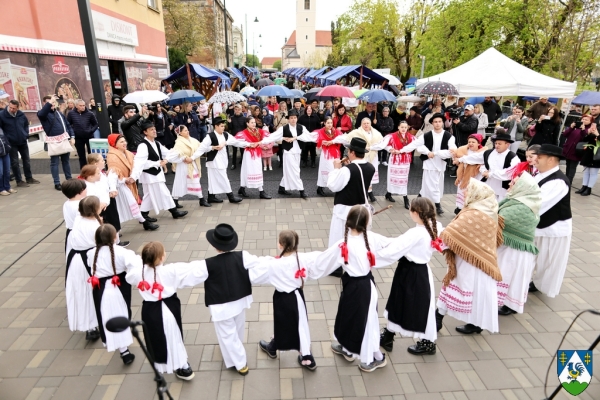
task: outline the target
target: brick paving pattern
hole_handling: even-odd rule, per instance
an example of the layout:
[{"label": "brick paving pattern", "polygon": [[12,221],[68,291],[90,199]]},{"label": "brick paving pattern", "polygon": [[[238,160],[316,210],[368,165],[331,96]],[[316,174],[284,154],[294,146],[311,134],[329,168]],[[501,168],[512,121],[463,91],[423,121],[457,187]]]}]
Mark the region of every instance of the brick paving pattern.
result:
[{"label": "brick paving pattern", "polygon": [[[259,339],[268,339],[272,333],[272,286],[256,286],[253,290],[254,302],[247,314],[245,342],[250,372],[246,377],[225,369],[209,312],[204,303],[203,286],[181,291],[184,336],[190,363],[197,375],[191,382],[183,382],[170,375],[166,376],[174,399],[264,400],[273,399],[369,399],[393,400],[542,399],[546,368],[568,325],[580,310],[600,307],[600,241],[596,236],[600,231],[595,215],[600,212],[599,198],[573,195],[574,228],[568,268],[560,295],[552,300],[541,294],[530,295],[523,314],[500,318],[500,334],[462,335],[453,330],[460,322],[446,316],[438,342],[438,353],[433,356],[413,356],[405,351],[414,339],[397,338],[388,366],[373,373],[363,373],[353,364],[332,353],[329,348],[340,291],[340,280],[332,277],[307,282],[305,293],[312,339],[312,350],[319,367],[314,373],[297,366],[296,352],[283,352],[277,360],[270,360],[257,346]],[[131,366],[124,366],[117,353],[106,353],[100,341],[87,343],[83,333],[70,333],[67,324],[64,288],[64,226],[62,222],[63,195],[53,189],[51,176],[38,174],[42,184],[20,189],[18,194],[0,198],[0,272],[4,271],[0,277],[0,398],[4,400],[21,399],[151,399],[155,389],[150,367],[137,346],[130,347],[137,359]],[[239,205],[225,203],[208,208],[199,207],[196,201],[182,201],[189,214],[185,219],[174,220],[164,211],[159,218],[160,230],[146,233],[135,220],[124,224],[123,239],[131,241],[130,249],[139,251],[145,242],[157,239],[165,244],[169,262],[201,259],[215,254],[204,238],[206,231],[220,222],[230,223],[240,234],[240,248],[258,255],[276,255],[276,236],[281,229],[295,229],[301,236],[301,251],[322,250],[326,247],[333,199],[312,197],[308,201],[295,198],[264,200],[245,200]],[[394,208],[374,218],[374,232],[396,237],[412,226],[408,212],[397,203]],[[566,349],[585,349],[600,332],[600,318],[586,314],[576,325],[562,347]],[[394,271],[393,267],[373,271],[379,292],[379,313],[381,318]],[[595,351],[596,378],[579,399],[600,399],[600,353]],[[437,254],[431,264],[438,292],[446,267],[442,256]],[[442,204],[447,213],[440,220],[445,226],[453,215],[455,195],[445,195]],[[133,319],[140,319],[141,296],[132,293]],[[549,392],[559,383],[552,365],[549,377]],[[377,210],[387,204],[382,197],[378,197]],[[564,390],[557,398],[572,399]]]}]

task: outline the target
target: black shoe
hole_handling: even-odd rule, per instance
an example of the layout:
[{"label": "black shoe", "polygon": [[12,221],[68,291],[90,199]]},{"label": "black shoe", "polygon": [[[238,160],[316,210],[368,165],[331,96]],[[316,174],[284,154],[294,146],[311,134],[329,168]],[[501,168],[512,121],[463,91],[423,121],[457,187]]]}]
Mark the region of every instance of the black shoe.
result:
[{"label": "black shoe", "polygon": [[[317,366],[313,356],[311,355],[304,356],[298,355],[297,359],[299,364],[303,367],[311,371],[312,371],[316,370]],[[310,361],[310,364],[303,364],[303,361]]]},{"label": "black shoe", "polygon": [[317,195],[325,197],[326,195],[324,191],[323,187],[318,187],[317,191]]},{"label": "black shoe", "polygon": [[283,165],[283,162],[279,162],[278,168],[280,168],[281,169]]},{"label": "black shoe", "polygon": [[344,271],[342,267],[339,267],[339,268],[332,272],[329,276],[339,277],[343,277],[342,276],[344,272]]},{"label": "black shoe", "polygon": [[303,199],[308,199],[308,197],[305,192],[304,190],[300,190],[299,193],[300,191],[300,197]]},{"label": "black shoe", "polygon": [[510,308],[505,305],[504,305],[500,308],[499,308],[498,313],[499,315],[508,316],[506,315],[516,314],[517,312]]},{"label": "black shoe", "polygon": [[460,213],[461,209],[457,207],[456,207],[454,211],[454,214],[457,215]]},{"label": "black shoe", "polygon": [[195,375],[188,363],[188,366],[185,368],[176,369],[175,371],[175,375],[180,379],[185,380],[191,380]]},{"label": "black shoe", "polygon": [[220,199],[215,196],[217,195],[211,194],[209,193],[208,197],[207,199],[208,203],[221,203],[224,201]]},{"label": "black shoe", "polygon": [[246,192],[245,187],[240,187],[238,191],[238,195],[242,196],[244,198],[248,198],[249,196]]},{"label": "black shoe", "polygon": [[528,293],[534,293],[539,291],[533,282],[530,282],[529,286]]},{"label": "black shoe", "polygon": [[188,214],[188,211],[180,211],[175,208],[173,208],[168,210],[171,214],[174,220],[175,219],[182,218]]},{"label": "black shoe", "polygon": [[272,197],[265,193],[267,192],[264,191],[260,191],[259,194],[259,198],[262,199],[272,199]]},{"label": "black shoe", "polygon": [[443,325],[442,323],[443,321],[444,315],[440,314],[437,308],[435,312],[436,326],[437,332],[438,332],[442,329]]},{"label": "black shoe", "polygon": [[30,186],[27,182],[23,181],[19,181],[21,182],[17,182],[16,186],[19,187],[28,187]]},{"label": "black shoe", "polygon": [[410,353],[416,355],[432,355],[436,354],[436,343],[424,339],[419,341],[414,345],[408,347],[407,350]]},{"label": "black shoe", "polygon": [[129,246],[130,242],[131,241],[120,241],[117,245],[125,248]]},{"label": "black shoe", "polygon": [[302,168],[306,168],[307,166],[307,161],[305,160],[303,160],[301,166]]},{"label": "black shoe", "polygon": [[389,352],[393,351],[394,338],[395,334],[395,333],[388,330],[386,329],[388,328],[383,328],[380,335],[380,346],[384,348],[387,352]]},{"label": "black shoe", "polygon": [[315,168],[316,167],[314,159],[311,163],[311,168]]},{"label": "black shoe", "polygon": [[234,195],[231,191],[230,193],[227,193],[227,197],[228,197],[230,203],[238,203],[242,202],[243,199]]},{"label": "black shoe", "polygon": [[587,188],[587,186],[582,186],[579,190],[574,193],[578,194],[582,194]]},{"label": "black shoe", "polygon": [[587,196],[591,195],[592,191],[593,190],[589,187],[587,187],[585,191],[581,193],[581,196]]},{"label": "black shoe", "polygon": [[147,220],[146,220],[142,223],[143,225],[144,230],[148,230],[153,231],[159,228],[159,225],[155,224]]},{"label": "black shoe", "polygon": [[177,199],[172,200],[174,201],[176,207],[174,208],[180,209],[184,207],[178,203],[178,199],[176,200]]},{"label": "black shoe", "polygon": [[199,199],[199,205],[203,207],[212,207],[212,205],[203,197]]},{"label": "black shoe", "polygon": [[436,211],[436,212],[438,215],[442,215],[444,212],[442,208],[441,209],[441,204],[439,203],[435,203]]},{"label": "black shoe", "polygon": [[279,186],[278,193],[278,194],[287,195],[291,195],[291,193],[285,190],[285,188],[281,186]]},{"label": "black shoe", "polygon": [[129,364],[133,363],[134,359],[135,359],[135,355],[129,352],[129,350],[125,350],[124,352],[120,353],[120,356],[122,360],[125,365],[129,365]]},{"label": "black shoe", "polygon": [[422,197],[420,193],[419,193],[417,197]]},{"label": "black shoe", "polygon": [[272,359],[278,358],[277,357],[277,350],[273,347],[275,347],[274,339],[272,339],[271,342],[267,342],[263,340],[259,340],[259,345],[260,349],[267,353],[268,357]]},{"label": "black shoe", "polygon": [[482,332],[482,328],[479,327],[472,324],[467,324],[462,326],[458,326],[455,328],[457,332],[465,334],[471,334],[476,333],[478,334]]},{"label": "black shoe", "polygon": [[234,164],[236,163],[232,164],[230,169],[233,170],[234,170],[238,167]]},{"label": "black shoe", "polygon": [[152,223],[157,222],[157,219],[155,218],[149,217],[149,212],[141,212],[141,213],[145,220]]},{"label": "black shoe", "polygon": [[410,210],[410,204],[408,196],[403,196],[404,204],[405,209]]},{"label": "black shoe", "polygon": [[385,195],[385,199],[391,202],[395,202],[395,200],[392,196],[391,193],[387,192]]},{"label": "black shoe", "polygon": [[41,182],[33,178],[28,178],[30,179],[26,179],[26,182],[29,184],[38,184]]},{"label": "black shoe", "polygon": [[373,193],[374,192],[368,192],[368,195],[367,193],[369,200],[369,201],[374,202],[376,201],[376,199]]},{"label": "black shoe", "polygon": [[55,184],[57,185],[54,185],[55,190],[60,191],[62,191],[62,186],[59,184]]},{"label": "black shoe", "polygon": [[86,332],[86,340],[89,341],[95,341],[99,339],[100,337],[100,333],[98,329],[99,328],[95,328]]}]

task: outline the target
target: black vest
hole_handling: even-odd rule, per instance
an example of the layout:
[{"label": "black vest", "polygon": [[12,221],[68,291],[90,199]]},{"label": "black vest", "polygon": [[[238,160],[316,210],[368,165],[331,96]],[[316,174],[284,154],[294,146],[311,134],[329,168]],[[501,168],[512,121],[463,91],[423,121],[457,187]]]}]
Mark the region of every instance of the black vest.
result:
[{"label": "black vest", "polygon": [[[367,199],[364,198],[364,194],[368,191],[372,179],[375,173],[375,168],[371,163],[367,162],[366,163],[360,164],[351,163],[343,168],[350,169],[350,179],[347,185],[340,191],[335,193],[334,200],[334,205],[341,204],[341,205],[352,206],[367,203]],[[362,188],[361,175],[359,169],[359,165],[362,170],[364,179],[364,193]]]},{"label": "black vest", "polygon": [[[148,151],[148,160],[153,161],[162,161],[162,156],[159,142],[154,141],[157,147],[158,153],[157,153],[148,141],[145,140],[140,143],[147,145]],[[155,176],[159,174],[162,168],[156,167],[147,169],[143,170],[143,172],[150,174]]]},{"label": "black vest", "polygon": [[541,180],[538,184],[541,188],[547,182],[558,179],[564,181],[567,186],[568,190],[567,194],[558,202],[554,206],[544,213],[540,215],[540,220],[537,227],[539,230],[550,226],[559,221],[567,220],[572,218],[570,203],[570,181],[562,171],[559,170]]},{"label": "black vest", "polygon": [[[424,139],[424,144],[429,150],[431,152],[433,148],[433,131],[429,131],[423,135]],[[444,131],[440,150],[448,150],[449,148],[448,146],[449,140],[452,136],[448,131]],[[425,162],[428,158],[428,154],[421,154],[420,159]]]},{"label": "black vest", "polygon": [[205,293],[205,302],[206,306],[228,303],[241,299],[252,294],[252,288],[248,272],[244,266],[242,251],[228,252],[206,259],[206,263],[209,277],[204,283]]},{"label": "black vest", "polygon": [[[209,132],[208,135],[210,137],[212,146],[219,146],[219,142],[215,132]],[[218,152],[218,150],[212,150],[207,153],[207,161],[213,161],[216,156]],[[225,140],[226,142],[228,139],[228,135],[230,135],[226,132],[223,133]]]},{"label": "black vest", "polygon": [[[506,169],[510,167],[512,159],[517,155],[511,151],[509,151],[505,158],[503,169]],[[495,150],[493,149],[489,149],[491,150],[486,150],[484,153],[484,164],[487,170],[489,171],[490,167],[489,166],[489,162],[488,162],[490,154]],[[507,181],[502,181],[502,188],[507,189],[508,191],[511,180],[505,180]],[[488,178],[482,178],[481,182],[486,182]]]},{"label": "black vest", "polygon": [[[293,137],[289,124],[287,124],[283,126],[283,137],[286,138],[291,138]],[[282,144],[280,145],[283,149],[283,150],[287,151],[291,150],[293,146],[293,142],[290,142],[282,141]],[[298,124],[296,126],[296,130],[297,136],[299,136],[303,133],[302,125]]]}]

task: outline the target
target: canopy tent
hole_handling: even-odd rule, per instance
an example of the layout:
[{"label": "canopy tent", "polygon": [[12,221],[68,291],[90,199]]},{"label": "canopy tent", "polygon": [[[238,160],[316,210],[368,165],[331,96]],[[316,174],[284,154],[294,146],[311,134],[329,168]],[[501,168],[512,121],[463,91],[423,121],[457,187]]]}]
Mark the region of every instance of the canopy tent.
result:
[{"label": "canopy tent", "polygon": [[203,95],[208,99],[216,92],[218,88],[225,89],[232,87],[231,79],[222,73],[211,69],[200,64],[190,63],[184,65],[162,81],[166,83],[167,88],[172,92],[174,88],[181,88],[194,89]]},{"label": "canopy tent", "polygon": [[326,66],[325,67],[315,70],[309,71],[304,77],[305,81],[312,84],[315,83],[316,79],[321,75],[328,72],[331,68],[332,67]]},{"label": "canopy tent", "polygon": [[[535,101],[539,100],[540,97],[536,96],[524,96],[523,99],[529,101]],[[551,97],[547,99],[550,103],[557,104],[559,100],[560,99],[555,97]]]},{"label": "canopy tent", "polygon": [[410,77],[405,83],[405,85],[416,85],[416,83],[418,79],[417,77]]},{"label": "canopy tent", "polygon": [[[386,78],[366,67],[359,65],[355,65],[351,66],[342,66],[335,68],[328,72],[318,77],[317,80],[322,86],[334,85],[339,80],[345,78],[344,86],[352,86],[360,82],[361,86],[370,85],[382,85],[388,81]],[[352,83],[351,80],[355,80]]]},{"label": "canopy tent", "polygon": [[227,70],[229,71],[237,77],[240,81],[240,82],[244,83],[246,82],[246,78],[240,70],[234,67],[228,67]]},{"label": "canopy tent", "polygon": [[588,91],[583,91],[583,92],[572,100],[572,104],[585,105],[591,105],[600,104],[600,92]]},{"label": "canopy tent", "polygon": [[493,48],[489,48],[477,57],[455,68],[437,75],[418,80],[417,85],[430,81],[441,81],[453,84],[457,89],[462,97],[485,96],[538,96],[573,97],[576,89],[576,82],[568,82],[546,76],[521,65]]}]

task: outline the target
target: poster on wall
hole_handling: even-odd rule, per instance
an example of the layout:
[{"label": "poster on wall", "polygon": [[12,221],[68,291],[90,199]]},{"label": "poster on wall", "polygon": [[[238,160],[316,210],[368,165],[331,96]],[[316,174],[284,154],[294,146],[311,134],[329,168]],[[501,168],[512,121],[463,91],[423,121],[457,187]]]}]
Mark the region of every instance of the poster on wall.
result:
[{"label": "poster on wall", "polygon": [[14,92],[12,83],[11,70],[11,64],[9,59],[2,59],[0,62],[0,89],[4,90],[10,97],[0,99],[0,104],[4,109],[10,100],[14,98]]},{"label": "poster on wall", "polygon": [[41,99],[39,89],[36,69],[17,65],[11,63],[11,76],[13,81],[14,97],[19,103],[20,110],[24,112],[37,112],[41,107]]},{"label": "poster on wall", "polygon": [[167,70],[161,67],[165,65],[155,64],[126,63],[126,68],[128,88],[129,92],[132,92],[138,90],[160,90],[161,86],[161,75]]}]

